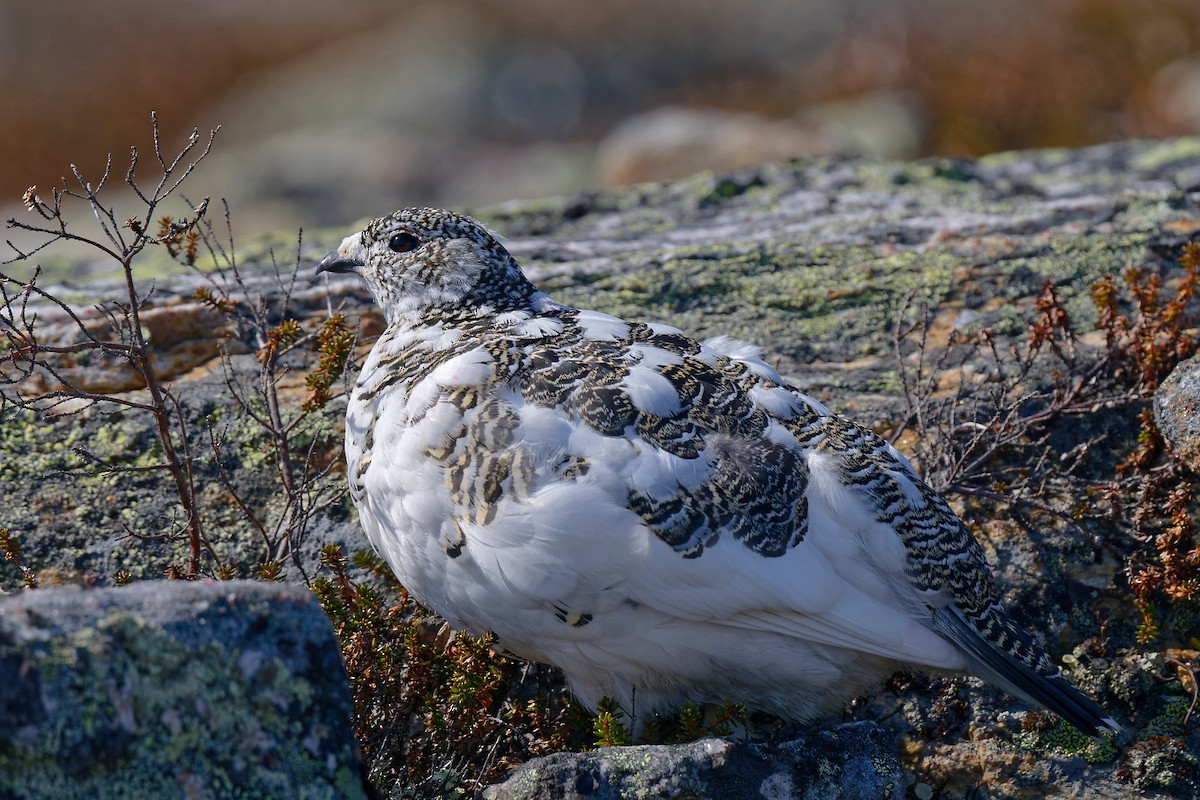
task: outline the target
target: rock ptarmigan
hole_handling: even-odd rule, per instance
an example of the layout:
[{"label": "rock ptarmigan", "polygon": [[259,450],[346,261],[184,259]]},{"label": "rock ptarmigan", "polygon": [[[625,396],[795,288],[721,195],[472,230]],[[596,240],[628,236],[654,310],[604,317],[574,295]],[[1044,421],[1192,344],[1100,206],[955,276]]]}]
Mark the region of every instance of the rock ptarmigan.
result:
[{"label": "rock ptarmigan", "polygon": [[1103,710],[1068,683],[1039,644],[1006,611],[978,543],[954,513],[891,445],[788,384],[748,346],[724,337],[700,342],[668,326],[635,322],[557,304],[530,283],[509,253],[482,225],[464,216],[436,209],[406,209],[374,221],[321,261],[319,271],[358,273],[382,309],[388,325],[368,356],[347,405],[346,442],[350,490],[368,537],[412,595],[458,629],[495,633],[506,650],[562,668],[579,700],[593,709],[607,695],[628,711],[657,712],[684,702],[737,702],[801,722],[828,713],[901,666],[970,671],[1053,711],[1087,734],[1121,730]]}]

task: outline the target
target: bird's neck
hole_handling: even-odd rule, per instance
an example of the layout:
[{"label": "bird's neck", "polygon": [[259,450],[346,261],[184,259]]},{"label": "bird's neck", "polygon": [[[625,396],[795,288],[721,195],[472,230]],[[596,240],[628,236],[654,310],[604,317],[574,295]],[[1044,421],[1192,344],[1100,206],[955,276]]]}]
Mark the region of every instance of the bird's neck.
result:
[{"label": "bird's neck", "polygon": [[409,307],[398,304],[390,307],[386,316],[388,327],[386,337],[407,346],[419,342],[431,350],[448,343],[448,339],[470,339],[505,334],[526,321],[536,317],[557,317],[566,309],[552,300],[545,293],[536,290],[522,303],[476,305],[460,303],[433,306]]},{"label": "bird's neck", "polygon": [[389,327],[409,330],[433,327],[466,327],[477,328],[482,324],[502,319],[519,319],[548,314],[555,314],[563,308],[550,299],[548,295],[529,285],[529,291],[516,295],[505,295],[478,300],[469,297],[454,302],[439,304],[424,304],[397,302],[389,304],[385,309],[385,317]]}]

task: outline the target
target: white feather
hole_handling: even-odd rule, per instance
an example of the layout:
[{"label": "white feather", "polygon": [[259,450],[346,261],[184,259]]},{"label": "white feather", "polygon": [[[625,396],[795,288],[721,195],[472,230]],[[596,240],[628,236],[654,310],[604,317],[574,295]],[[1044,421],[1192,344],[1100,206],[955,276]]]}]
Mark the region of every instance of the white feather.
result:
[{"label": "white feather", "polygon": [[670,381],[654,370],[636,366],[622,382],[621,386],[628,394],[635,407],[641,412],[661,417],[672,417],[680,412],[681,406],[679,395]]},{"label": "white feather", "polygon": [[623,320],[609,315],[591,311],[580,311],[576,320],[581,327],[585,338],[597,340],[616,340],[628,337],[629,333],[629,324]]}]

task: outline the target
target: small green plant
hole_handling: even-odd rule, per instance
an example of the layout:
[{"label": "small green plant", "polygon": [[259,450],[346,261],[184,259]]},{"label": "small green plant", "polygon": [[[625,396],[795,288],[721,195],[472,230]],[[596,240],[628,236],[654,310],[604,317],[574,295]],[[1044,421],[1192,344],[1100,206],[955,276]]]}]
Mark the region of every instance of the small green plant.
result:
[{"label": "small green plant", "polygon": [[628,745],[632,743],[632,736],[624,721],[624,715],[617,702],[610,698],[602,698],[593,721],[594,747],[607,747]]},{"label": "small green plant", "polygon": [[261,562],[256,569],[256,576],[259,581],[266,582],[282,582],[286,576],[283,566],[280,562],[276,561]]},{"label": "small green plant", "polygon": [[332,397],[330,391],[332,386],[345,375],[348,361],[357,338],[355,332],[348,322],[344,314],[336,311],[325,320],[316,335],[316,348],[319,354],[319,362],[316,368],[306,376],[306,384],[312,393],[303,406],[304,411],[311,411],[325,406]]},{"label": "small green plant", "polygon": [[643,738],[647,743],[660,744],[680,744],[711,736],[728,736],[733,733],[736,724],[745,722],[748,717],[748,710],[743,704],[731,703],[705,708],[689,702],[682,705],[674,717],[657,717],[647,724]]}]

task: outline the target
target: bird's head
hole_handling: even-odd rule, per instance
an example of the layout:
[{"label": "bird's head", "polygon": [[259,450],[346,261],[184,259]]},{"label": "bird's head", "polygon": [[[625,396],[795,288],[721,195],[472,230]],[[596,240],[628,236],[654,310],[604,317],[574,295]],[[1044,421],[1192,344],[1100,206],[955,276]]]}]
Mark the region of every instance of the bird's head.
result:
[{"label": "bird's head", "polygon": [[389,322],[403,314],[418,314],[433,308],[502,311],[528,307],[538,293],[525,277],[514,259],[487,229],[469,217],[440,209],[407,208],[373,221],[364,230],[345,238],[338,248],[319,263],[317,272],[355,273],[361,276]]}]

